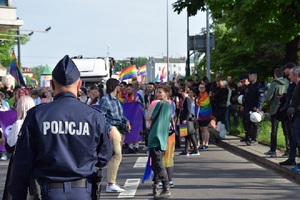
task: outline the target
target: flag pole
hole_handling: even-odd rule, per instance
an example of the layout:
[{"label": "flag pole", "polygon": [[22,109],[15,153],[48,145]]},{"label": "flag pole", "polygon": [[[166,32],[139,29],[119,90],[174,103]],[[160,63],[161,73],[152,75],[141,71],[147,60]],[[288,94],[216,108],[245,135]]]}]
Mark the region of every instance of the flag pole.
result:
[{"label": "flag pole", "polygon": [[[18,60],[16,60],[16,66],[19,70],[20,59],[19,61],[20,57],[19,59],[20,55],[19,53],[18,54]],[[19,42],[20,38],[18,36],[18,52],[19,52],[21,51],[19,50],[20,48],[20,40]],[[18,85],[20,85],[20,81],[19,78],[16,80]],[[16,70],[17,77],[20,77],[19,74],[18,70]],[[13,52],[15,59],[17,59],[16,57],[15,54],[14,49]]]}]

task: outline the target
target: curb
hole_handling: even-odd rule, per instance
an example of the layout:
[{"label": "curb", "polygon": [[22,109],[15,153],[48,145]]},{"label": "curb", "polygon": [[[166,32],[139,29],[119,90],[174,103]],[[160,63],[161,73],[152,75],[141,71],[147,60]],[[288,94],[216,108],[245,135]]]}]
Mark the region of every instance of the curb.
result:
[{"label": "curb", "polygon": [[247,151],[223,141],[219,141],[216,145],[230,152],[242,157],[263,167],[268,168],[279,174],[285,178],[286,178],[300,185],[300,174],[297,172],[293,171],[289,168],[284,166],[282,166],[277,163],[268,160],[264,158]]}]

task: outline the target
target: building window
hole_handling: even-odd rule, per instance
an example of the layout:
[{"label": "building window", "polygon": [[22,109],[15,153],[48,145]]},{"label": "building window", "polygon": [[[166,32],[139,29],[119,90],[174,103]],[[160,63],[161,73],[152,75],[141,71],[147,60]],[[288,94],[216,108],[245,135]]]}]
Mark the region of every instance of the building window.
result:
[{"label": "building window", "polygon": [[0,5],[4,6],[2,5],[7,6],[8,6],[8,0],[0,0]]}]

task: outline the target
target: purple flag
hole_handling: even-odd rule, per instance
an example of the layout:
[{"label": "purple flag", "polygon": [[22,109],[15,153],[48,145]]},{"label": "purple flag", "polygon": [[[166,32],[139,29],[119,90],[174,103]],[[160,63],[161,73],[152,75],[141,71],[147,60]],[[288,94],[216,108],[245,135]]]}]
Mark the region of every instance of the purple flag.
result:
[{"label": "purple flag", "polygon": [[[7,111],[3,111],[5,112],[0,111],[0,124],[2,128],[5,137],[6,139],[9,134],[13,124],[17,119],[17,114],[16,110],[11,110]],[[0,151],[6,151],[5,149],[5,145],[0,145]]]},{"label": "purple flag", "polygon": [[137,142],[142,140],[142,135],[141,137],[140,132],[143,128],[143,107],[141,103],[137,102],[125,102],[127,103],[122,103],[124,114],[131,124],[131,129],[130,133],[126,135],[124,143],[134,142]]}]

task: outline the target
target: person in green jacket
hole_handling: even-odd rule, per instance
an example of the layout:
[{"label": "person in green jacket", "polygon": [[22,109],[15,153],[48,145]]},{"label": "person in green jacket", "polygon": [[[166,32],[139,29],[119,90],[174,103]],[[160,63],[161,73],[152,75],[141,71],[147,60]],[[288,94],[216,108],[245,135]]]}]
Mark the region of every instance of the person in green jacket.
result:
[{"label": "person in green jacket", "polygon": [[[277,136],[278,124],[279,122],[277,118],[277,111],[280,105],[280,97],[287,92],[287,89],[289,85],[289,81],[285,78],[283,78],[283,71],[279,68],[278,68],[274,70],[274,79],[271,84],[270,88],[267,92],[265,99],[267,102],[267,107],[269,108],[269,112],[271,119],[271,139],[270,137],[271,144],[270,149],[269,151],[264,154],[271,157],[276,157],[277,140]],[[286,140],[289,140],[288,139],[286,135]],[[286,142],[289,143],[288,141]]]},{"label": "person in green jacket", "polygon": [[[149,154],[152,160],[152,169],[154,173],[153,180],[154,184],[153,185],[153,193],[154,199],[163,199],[167,198],[171,196],[169,181],[168,176],[166,169],[163,164],[162,158],[167,147],[167,142],[169,134],[168,134],[170,126],[172,112],[172,108],[170,104],[167,100],[168,96],[171,91],[171,86],[164,84],[160,84],[162,85],[158,85],[157,90],[156,96],[159,101],[152,107],[149,108],[146,117],[147,120],[152,120],[149,132],[148,138],[148,142]],[[158,191],[159,184],[161,181],[163,184],[163,190],[160,194]]]}]

